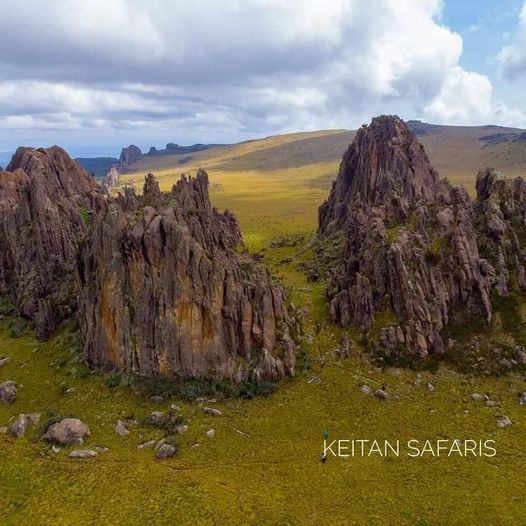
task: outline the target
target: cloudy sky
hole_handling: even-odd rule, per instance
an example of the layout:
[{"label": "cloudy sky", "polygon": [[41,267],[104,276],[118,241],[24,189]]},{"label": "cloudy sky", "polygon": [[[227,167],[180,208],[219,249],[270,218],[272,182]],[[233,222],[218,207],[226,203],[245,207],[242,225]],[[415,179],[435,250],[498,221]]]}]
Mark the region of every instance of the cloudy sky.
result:
[{"label": "cloudy sky", "polygon": [[377,113],[396,113],[407,119],[418,118],[435,123],[458,124],[497,124],[526,127],[526,1],[520,0],[26,0],[0,0],[0,153],[11,151],[19,145],[63,145],[74,155],[116,155],[123,144],[134,143],[144,148],[167,143],[231,142],[291,131],[357,127]]}]

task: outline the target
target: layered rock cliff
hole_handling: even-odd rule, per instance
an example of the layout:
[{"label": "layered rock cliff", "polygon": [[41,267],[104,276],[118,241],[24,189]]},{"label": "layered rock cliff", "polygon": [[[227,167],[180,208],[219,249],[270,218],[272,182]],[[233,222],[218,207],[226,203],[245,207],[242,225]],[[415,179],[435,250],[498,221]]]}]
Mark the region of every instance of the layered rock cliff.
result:
[{"label": "layered rock cliff", "polygon": [[20,315],[31,320],[34,324],[38,338],[44,339],[50,336],[60,322],[73,314],[76,304],[76,292],[74,275],[79,244],[87,235],[91,215],[101,207],[102,201],[97,185],[87,173],[60,148],[56,146],[48,149],[19,148],[5,171],[0,172],[0,295],[10,295]]},{"label": "layered rock cliff", "polygon": [[507,297],[512,276],[516,276],[522,287],[526,286],[522,245],[526,242],[525,183],[520,179],[506,183],[499,174],[490,170],[480,173],[477,180],[477,202],[473,204],[464,188],[454,188],[445,180],[439,180],[421,144],[403,121],[396,117],[381,116],[361,128],[344,156],[329,198],[319,210],[319,235],[322,239],[339,231],[345,235],[343,252],[330,277],[327,291],[334,320],[344,326],[355,325],[365,334],[378,333],[378,341],[374,344],[393,354],[421,357],[443,351],[446,328],[458,311],[479,318],[491,324],[493,313],[492,296]]},{"label": "layered rock cliff", "polygon": [[92,367],[115,369],[147,376],[163,375],[186,378],[204,376],[220,377],[236,381],[280,378],[294,373],[294,346],[289,330],[293,323],[282,288],[273,283],[268,275],[252,257],[240,251],[241,237],[237,220],[230,212],[221,214],[211,207],[208,195],[208,179],[205,171],[200,171],[195,179],[183,177],[169,193],[161,193],[153,176],[147,176],[142,196],[127,188],[124,196],[108,200],[106,209],[95,220],[91,241],[82,249],[79,281],[80,293],[79,314],[86,359]]}]

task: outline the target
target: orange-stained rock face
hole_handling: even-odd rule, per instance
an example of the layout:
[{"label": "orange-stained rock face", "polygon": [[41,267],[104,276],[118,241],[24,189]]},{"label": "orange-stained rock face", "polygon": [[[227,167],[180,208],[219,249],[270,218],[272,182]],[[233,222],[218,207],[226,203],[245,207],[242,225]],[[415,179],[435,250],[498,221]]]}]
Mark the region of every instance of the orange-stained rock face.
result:
[{"label": "orange-stained rock face", "polygon": [[55,146],[47,149],[19,148],[5,171],[0,172],[0,294],[9,295],[15,304],[20,315],[34,322],[38,338],[45,339],[51,335],[59,323],[73,314],[76,307],[76,293],[74,276],[79,243],[88,233],[86,219],[103,205],[96,182],[60,148]]},{"label": "orange-stained rock face", "polygon": [[207,174],[201,170],[195,179],[183,177],[169,193],[162,194],[153,176],[146,177],[143,195],[138,196],[128,189],[125,195],[108,201],[108,206],[95,219],[90,243],[84,245],[81,255],[79,316],[87,362],[93,367],[114,368],[146,376],[162,375],[185,378],[211,376],[240,381],[251,379],[278,379],[294,371],[294,346],[289,331],[295,324],[286,302],[282,288],[273,283],[268,274],[248,255],[239,255],[234,247],[242,241],[238,223],[232,213],[219,214],[209,203]]}]

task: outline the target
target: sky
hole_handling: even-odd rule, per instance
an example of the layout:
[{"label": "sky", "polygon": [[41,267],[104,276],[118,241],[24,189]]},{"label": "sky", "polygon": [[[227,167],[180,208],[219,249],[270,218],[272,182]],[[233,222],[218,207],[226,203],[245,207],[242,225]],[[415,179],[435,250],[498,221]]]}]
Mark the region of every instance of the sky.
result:
[{"label": "sky", "polygon": [[228,143],[287,132],[339,128],[354,129],[380,113],[396,113],[403,118],[450,125],[494,124],[526,128],[526,0],[231,0],[33,0],[0,0],[0,164],[18,145],[47,146],[58,143],[75,156],[118,156],[121,146],[134,143],[144,149],[172,142],[185,145],[201,142]]}]

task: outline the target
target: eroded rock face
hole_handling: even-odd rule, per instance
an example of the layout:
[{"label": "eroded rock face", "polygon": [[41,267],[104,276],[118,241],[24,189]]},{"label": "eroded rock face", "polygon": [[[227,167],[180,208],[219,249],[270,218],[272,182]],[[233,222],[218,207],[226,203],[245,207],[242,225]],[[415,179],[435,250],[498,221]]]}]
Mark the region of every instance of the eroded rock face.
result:
[{"label": "eroded rock face", "polygon": [[101,207],[101,197],[96,183],[80,165],[71,159],[64,150],[55,146],[47,149],[19,148],[5,171],[0,172],[0,295],[7,294],[12,298],[21,316],[30,319],[34,323],[38,339],[45,339],[51,335],[59,323],[75,311],[76,300],[74,272],[79,243],[87,236],[91,212]]},{"label": "eroded rock face", "polygon": [[519,251],[519,237],[513,225],[525,224],[526,185],[520,178],[509,184],[491,170],[479,174],[477,181],[478,199],[474,206],[464,188],[454,188],[445,180],[440,180],[416,137],[399,117],[381,116],[361,128],[345,155],[329,198],[319,209],[319,235],[323,238],[339,230],[345,233],[343,256],[329,280],[328,295],[334,320],[344,326],[354,325],[367,335],[374,327],[378,332],[378,345],[395,353],[419,357],[441,352],[444,347],[444,332],[454,312],[461,311],[491,322],[493,313],[491,291],[503,296],[507,294],[511,270],[516,271],[522,287],[526,288],[525,271]]},{"label": "eroded rock face", "polygon": [[108,207],[95,219],[91,243],[85,245],[81,255],[80,276],[80,321],[86,359],[92,367],[121,370],[147,376],[164,375],[183,378],[213,376],[239,381],[247,379],[278,379],[294,371],[294,345],[289,336],[291,322],[282,288],[273,283],[268,274],[247,254],[240,254],[241,237],[237,220],[230,212],[221,214],[211,207],[208,195],[208,179],[205,171],[200,171],[195,179],[183,177],[169,193],[162,194],[152,174],[146,178],[143,195],[138,196],[128,188],[124,196],[108,200]]}]

